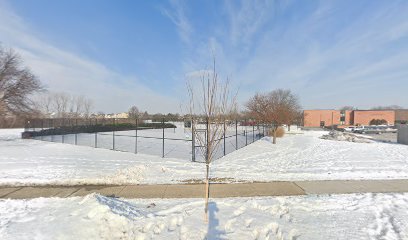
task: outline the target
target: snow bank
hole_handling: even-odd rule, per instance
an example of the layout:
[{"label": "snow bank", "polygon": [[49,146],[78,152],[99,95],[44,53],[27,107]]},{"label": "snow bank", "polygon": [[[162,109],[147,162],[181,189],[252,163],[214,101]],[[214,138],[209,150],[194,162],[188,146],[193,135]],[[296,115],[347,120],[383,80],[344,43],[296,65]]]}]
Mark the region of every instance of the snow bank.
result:
[{"label": "snow bank", "polygon": [[94,194],[82,197],[64,199],[52,198],[47,199],[41,198],[30,200],[0,200],[0,239],[6,240],[17,239],[135,239],[286,239],[315,239],[408,239],[408,194],[354,194],[346,195],[279,197],[247,198],[212,199],[209,205],[209,224],[204,222],[204,201],[195,199],[174,199],[170,200],[156,199],[134,200],[111,198]]},{"label": "snow bank", "polygon": [[21,133],[24,132],[24,129],[17,128],[19,129],[0,129],[0,141],[9,141],[21,138]]},{"label": "snow bank", "polygon": [[351,133],[335,131],[330,131],[329,134],[328,134],[321,136],[321,139],[332,140],[339,141],[343,141],[361,143],[372,143],[373,141],[368,138],[370,137],[355,134]]}]

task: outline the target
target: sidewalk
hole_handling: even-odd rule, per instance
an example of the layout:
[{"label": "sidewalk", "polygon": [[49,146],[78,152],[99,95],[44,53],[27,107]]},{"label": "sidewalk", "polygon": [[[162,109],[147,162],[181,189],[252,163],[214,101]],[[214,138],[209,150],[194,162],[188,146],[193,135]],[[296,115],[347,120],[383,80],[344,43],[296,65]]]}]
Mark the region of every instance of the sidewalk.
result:
[{"label": "sidewalk", "polygon": [[[360,193],[367,193],[408,192],[408,179],[404,180],[359,180],[307,181],[302,181],[286,182],[282,181],[259,183],[210,184],[210,197],[215,198],[238,197],[273,196],[309,195],[316,194],[337,194]],[[202,198],[205,194],[205,184],[169,184],[167,185],[136,185],[114,186],[56,186],[22,187],[0,187],[0,198],[7,199],[26,199],[42,197],[64,197],[84,196],[91,193],[99,193],[103,195],[127,198]]]}]

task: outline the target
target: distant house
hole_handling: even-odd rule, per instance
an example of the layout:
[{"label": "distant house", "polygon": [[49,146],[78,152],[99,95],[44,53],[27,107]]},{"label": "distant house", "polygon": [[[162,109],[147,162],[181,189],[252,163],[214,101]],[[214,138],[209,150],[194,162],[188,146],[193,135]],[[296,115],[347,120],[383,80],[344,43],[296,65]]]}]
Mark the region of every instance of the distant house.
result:
[{"label": "distant house", "polygon": [[325,127],[338,126],[361,125],[370,125],[370,121],[374,119],[386,120],[388,125],[394,125],[396,118],[396,112],[393,110],[304,110],[303,117],[304,118],[303,122],[305,127]]},{"label": "distant house", "polygon": [[122,112],[124,113],[119,113],[113,114],[115,113],[107,114],[105,116],[105,118],[129,118],[129,114],[126,112]]}]

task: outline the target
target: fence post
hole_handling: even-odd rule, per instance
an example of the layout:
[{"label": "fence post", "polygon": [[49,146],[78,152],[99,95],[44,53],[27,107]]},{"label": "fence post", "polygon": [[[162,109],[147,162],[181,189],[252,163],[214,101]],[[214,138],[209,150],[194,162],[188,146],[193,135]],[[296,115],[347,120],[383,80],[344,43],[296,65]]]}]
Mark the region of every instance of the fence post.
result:
[{"label": "fence post", "polygon": [[162,156],[164,159],[164,150],[165,152],[164,139],[165,135],[164,130],[164,117],[162,120]]},{"label": "fence post", "polygon": [[44,119],[41,119],[41,140],[43,140],[44,130]]},{"label": "fence post", "polygon": [[30,125],[30,120],[27,120],[25,123],[24,131],[30,131],[30,126],[29,123]]},{"label": "fence post", "polygon": [[194,163],[196,159],[195,158],[195,135],[194,122],[193,118],[191,118],[192,138],[192,160]]},{"label": "fence post", "polygon": [[255,125],[253,123],[253,143],[255,141],[255,137],[254,132],[255,134],[255,127],[254,129]]},{"label": "fence post", "polygon": [[260,131],[259,122],[257,122],[257,132],[258,130],[257,136],[257,140],[260,139]]},{"label": "fence post", "polygon": [[262,128],[263,128],[262,132],[262,136],[265,137],[265,126],[263,122],[262,124]]},{"label": "fence post", "polygon": [[236,147],[236,151],[238,148],[238,131],[237,126],[238,122],[236,118],[236,123],[235,127],[236,133],[235,133]]},{"label": "fence post", "polygon": [[[65,128],[65,118],[62,118],[62,128]],[[63,130],[62,132],[62,143],[64,143],[64,135],[65,137]]]},{"label": "fence post", "polygon": [[97,130],[96,132],[97,126],[97,118],[95,118],[95,129],[94,127],[95,133],[95,142],[94,147],[97,148],[97,143],[98,145],[97,138]]},{"label": "fence post", "polygon": [[248,141],[247,134],[248,136],[247,125],[247,121],[245,118],[244,122],[245,120],[245,135],[246,147],[248,145]]},{"label": "fence post", "polygon": [[75,145],[77,145],[77,138],[78,124],[77,120],[78,120],[76,117],[75,122]]},{"label": "fence post", "polygon": [[115,149],[115,130],[116,122],[114,117],[113,119],[113,133],[112,131],[113,140],[112,145],[114,151]]},{"label": "fence post", "polygon": [[55,141],[54,140],[54,130],[55,132],[54,127],[54,119],[51,119],[51,127],[52,131],[51,138],[51,142]]},{"label": "fence post", "polygon": [[138,131],[138,118],[136,118],[135,122],[136,126],[135,133],[135,154],[137,154],[137,145]]},{"label": "fence post", "polygon": [[226,153],[226,124],[224,119],[224,121],[223,128],[224,126],[223,139],[224,148],[223,151],[224,149],[223,153],[225,157]]}]

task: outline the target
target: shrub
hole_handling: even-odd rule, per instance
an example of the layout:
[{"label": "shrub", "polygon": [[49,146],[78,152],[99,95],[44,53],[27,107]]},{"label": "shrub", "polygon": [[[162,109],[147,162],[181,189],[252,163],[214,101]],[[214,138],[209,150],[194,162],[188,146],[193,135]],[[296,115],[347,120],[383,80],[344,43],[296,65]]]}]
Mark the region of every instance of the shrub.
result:
[{"label": "shrub", "polygon": [[276,137],[279,137],[280,138],[284,136],[285,132],[284,128],[282,127],[278,127],[276,131]]},{"label": "shrub", "polygon": [[372,125],[382,125],[387,124],[387,121],[384,119],[372,119],[369,124]]},{"label": "shrub", "polygon": [[[285,132],[284,128],[280,126],[280,128],[279,126],[276,130],[276,137],[280,138],[284,136]],[[270,130],[268,133],[269,136],[273,137],[273,130]]]}]

